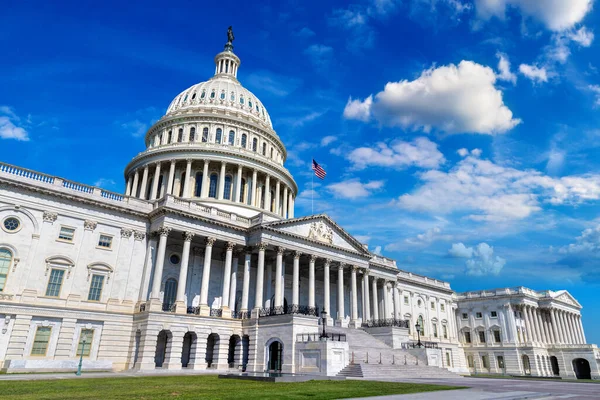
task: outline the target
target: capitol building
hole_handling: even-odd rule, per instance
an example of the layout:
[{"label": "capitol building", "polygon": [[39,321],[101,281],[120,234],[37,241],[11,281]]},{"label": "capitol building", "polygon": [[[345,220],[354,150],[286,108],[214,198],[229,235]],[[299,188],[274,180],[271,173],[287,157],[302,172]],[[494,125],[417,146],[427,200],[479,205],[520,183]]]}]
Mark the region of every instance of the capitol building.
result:
[{"label": "capitol building", "polygon": [[240,58],[234,53],[231,33],[224,50],[216,55],[214,76],[179,93],[169,105],[165,115],[145,133],[145,150],[134,156],[124,170],[125,193],[117,193],[0,162],[0,371],[11,372],[74,371],[82,357],[84,371],[163,370],[201,370],[267,372],[371,377],[434,376],[461,374],[497,374],[571,378],[600,378],[600,353],[595,345],[587,344],[581,318],[581,305],[566,291],[535,291],[522,287],[455,293],[449,283],[400,269],[394,260],[375,254],[325,214],[298,216],[294,213],[298,186],[285,165],[287,149],[277,134],[265,105],[237,80]]}]

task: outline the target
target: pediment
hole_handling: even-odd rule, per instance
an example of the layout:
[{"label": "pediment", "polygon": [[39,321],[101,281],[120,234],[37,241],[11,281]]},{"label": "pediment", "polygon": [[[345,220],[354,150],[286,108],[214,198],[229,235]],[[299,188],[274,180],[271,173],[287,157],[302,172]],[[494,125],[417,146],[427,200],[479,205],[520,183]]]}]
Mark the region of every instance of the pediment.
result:
[{"label": "pediment", "polygon": [[370,252],[356,239],[350,235],[325,214],[273,222],[262,226],[265,228],[299,237],[306,238],[307,240],[350,251],[367,256],[371,256]]},{"label": "pediment", "polygon": [[581,307],[581,306],[577,301],[568,291],[564,290],[557,292],[554,293],[554,300],[555,300],[577,307]]}]

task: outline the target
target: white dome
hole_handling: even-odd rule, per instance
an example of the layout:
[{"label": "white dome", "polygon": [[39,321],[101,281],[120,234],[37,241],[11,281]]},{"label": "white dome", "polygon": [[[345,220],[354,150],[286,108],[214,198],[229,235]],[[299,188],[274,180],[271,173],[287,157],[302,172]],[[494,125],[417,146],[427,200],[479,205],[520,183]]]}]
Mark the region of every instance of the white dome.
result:
[{"label": "white dome", "polygon": [[235,78],[224,74],[220,74],[207,81],[199,83],[185,90],[176,97],[171,103],[167,111],[167,116],[180,112],[208,107],[212,108],[217,107],[222,107],[230,110],[234,113],[242,113],[251,117],[261,124],[265,124],[272,129],[272,125],[270,117],[262,102],[251,92],[243,87]]}]

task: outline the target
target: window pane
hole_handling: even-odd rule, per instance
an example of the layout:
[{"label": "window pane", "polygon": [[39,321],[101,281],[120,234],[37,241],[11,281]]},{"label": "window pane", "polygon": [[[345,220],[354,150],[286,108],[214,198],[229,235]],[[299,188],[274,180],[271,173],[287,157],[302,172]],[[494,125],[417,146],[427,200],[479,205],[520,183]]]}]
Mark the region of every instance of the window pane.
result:
[{"label": "window pane", "polygon": [[224,199],[229,200],[231,199],[231,188],[232,180],[231,176],[227,176],[225,177],[224,190]]},{"label": "window pane", "polygon": [[75,229],[71,228],[63,227],[62,226],[59,235],[59,239],[68,241],[72,241],[74,236]]},{"label": "window pane", "polygon": [[[93,339],[94,331],[93,329],[82,329],[81,331],[76,355],[79,357],[83,352],[83,357],[89,357],[91,349]],[[83,341],[85,337],[85,344]]]},{"label": "window pane", "polygon": [[105,277],[102,275],[93,275],[91,280],[90,289],[88,297],[89,302],[90,301],[100,301],[103,287],[104,279]]},{"label": "window pane", "polygon": [[112,237],[110,236],[104,235],[100,235],[99,241],[98,244],[99,247],[107,248],[111,248],[112,241]]},{"label": "window pane", "polygon": [[51,334],[52,327],[38,327],[36,331],[32,348],[31,355],[46,355],[46,353]]},{"label": "window pane", "polygon": [[209,197],[214,198],[216,198],[217,180],[217,176],[218,175],[214,174],[210,176],[209,191]]},{"label": "window pane", "polygon": [[64,275],[64,270],[60,269],[52,269],[51,273],[46,292],[46,296],[55,297],[59,296],[62,283]]},{"label": "window pane", "polygon": [[216,135],[215,142],[217,143],[221,143],[222,135],[222,131],[219,127],[216,131]]},{"label": "window pane", "polygon": [[9,270],[12,259],[12,253],[5,249],[0,249],[0,292],[3,291]]}]

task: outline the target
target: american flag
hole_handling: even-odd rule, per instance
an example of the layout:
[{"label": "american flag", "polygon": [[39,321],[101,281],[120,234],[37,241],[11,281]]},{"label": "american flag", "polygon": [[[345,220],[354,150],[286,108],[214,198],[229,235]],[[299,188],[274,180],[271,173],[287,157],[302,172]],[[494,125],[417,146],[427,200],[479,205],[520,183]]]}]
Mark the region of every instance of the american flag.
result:
[{"label": "american flag", "polygon": [[312,169],[317,177],[321,179],[324,179],[326,175],[326,172],[313,158],[312,163]]}]

